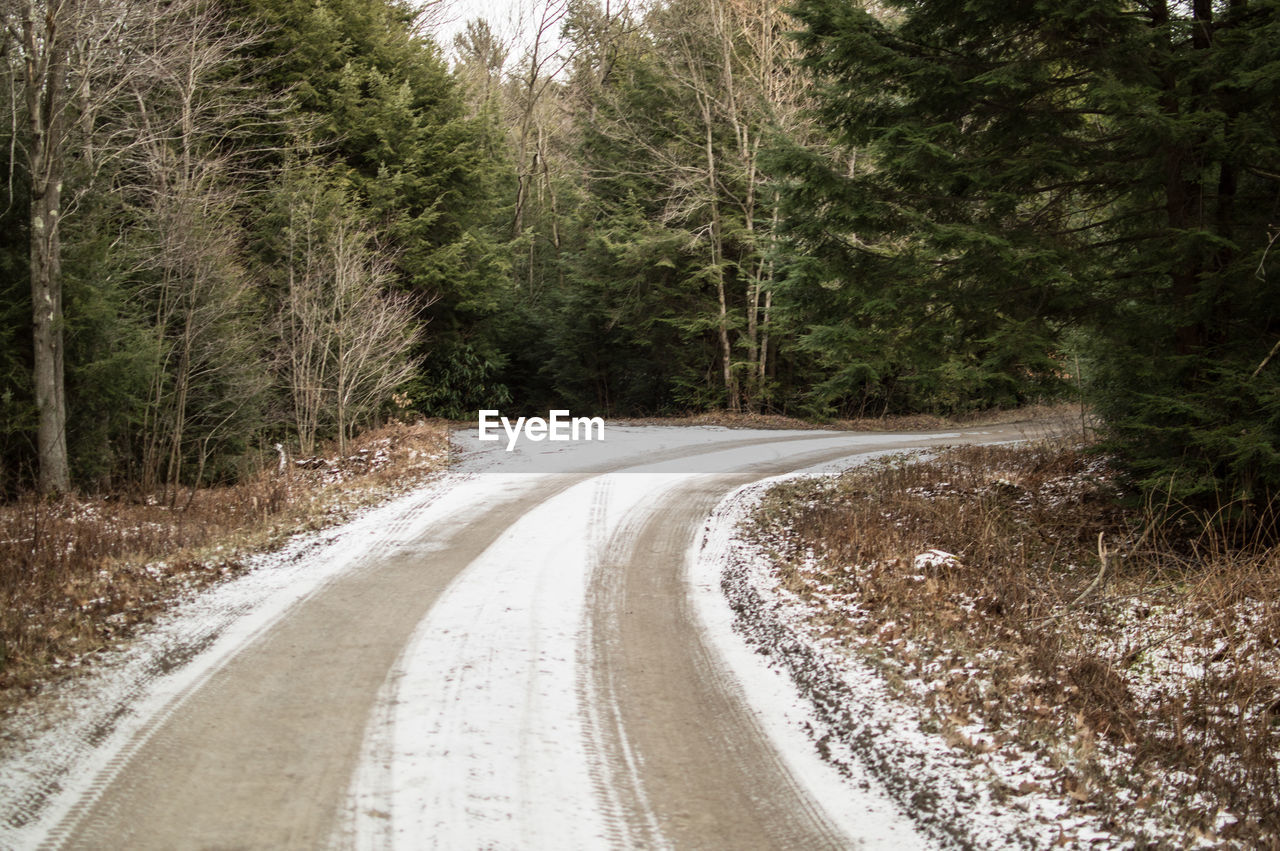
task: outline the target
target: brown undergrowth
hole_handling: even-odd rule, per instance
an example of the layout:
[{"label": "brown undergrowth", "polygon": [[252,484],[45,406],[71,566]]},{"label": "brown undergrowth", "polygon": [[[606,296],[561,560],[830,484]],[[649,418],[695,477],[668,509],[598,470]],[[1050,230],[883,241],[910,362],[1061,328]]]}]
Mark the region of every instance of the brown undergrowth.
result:
[{"label": "brown undergrowth", "polygon": [[777,557],[779,584],[806,605],[813,633],[874,662],[899,697],[918,707],[921,727],[974,756],[998,750],[1034,759],[1052,769],[1049,781],[1014,782],[999,792],[1011,798],[1047,787],[1144,847],[1179,847],[1194,840],[1224,847],[1280,848],[1280,548],[1235,540],[1191,523],[1156,523],[1154,512],[1122,507],[1122,486],[1105,458],[1078,444],[1046,443],[1033,446],[958,448],[927,459],[899,459],[823,480],[804,480],[774,487],[761,505],[756,535]]},{"label": "brown undergrowth", "polygon": [[386,498],[448,466],[450,422],[430,421],[409,425],[397,423],[364,433],[339,456],[335,447],[312,458],[276,460],[237,485],[202,488],[167,501],[157,494],[126,494],[92,497],[68,497],[52,502],[31,496],[0,507],[0,709],[12,705],[51,681],[92,662],[95,655],[117,645],[182,595],[243,571],[247,554],[273,548],[294,534],[340,523],[359,508]]}]

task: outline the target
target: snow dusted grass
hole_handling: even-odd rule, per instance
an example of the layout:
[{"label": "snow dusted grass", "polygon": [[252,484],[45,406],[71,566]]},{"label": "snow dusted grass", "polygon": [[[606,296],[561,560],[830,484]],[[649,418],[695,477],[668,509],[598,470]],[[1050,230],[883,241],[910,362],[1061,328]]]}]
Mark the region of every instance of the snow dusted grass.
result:
[{"label": "snow dusted grass", "polygon": [[293,534],[341,523],[359,508],[402,491],[448,464],[450,423],[437,421],[411,425],[394,424],[365,434],[348,446],[346,456],[327,455],[291,460],[282,471],[277,458],[256,475],[239,484],[182,493],[172,504],[156,495],[115,495],[45,501],[30,497],[0,507],[0,710],[9,708],[48,681],[73,670],[132,635],[138,624],[149,622],[177,597],[243,571],[246,555],[280,545]]},{"label": "snow dusted grass", "polygon": [[[1058,797],[1065,807],[1063,845],[1280,848],[1280,548],[1250,545],[1219,531],[1193,535],[1195,524],[1152,524],[1146,512],[1121,509],[1121,488],[1105,460],[1082,447],[1060,444],[960,448],[926,459],[897,458],[831,478],[790,481],[774,486],[759,506],[752,538],[771,553],[778,594],[803,613],[804,629],[816,645],[835,648],[873,666],[919,727],[972,765],[997,805],[1026,810],[1025,797]],[[1097,824],[1092,834],[1070,825]],[[1101,557],[1108,563],[1097,585]]]}]

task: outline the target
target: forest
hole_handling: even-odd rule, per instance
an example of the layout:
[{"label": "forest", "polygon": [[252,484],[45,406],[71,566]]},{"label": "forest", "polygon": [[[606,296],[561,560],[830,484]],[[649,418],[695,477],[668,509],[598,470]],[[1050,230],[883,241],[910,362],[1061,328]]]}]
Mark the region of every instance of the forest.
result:
[{"label": "forest", "polygon": [[908,0],[537,0],[518,39],[478,18],[445,44],[436,36],[449,5],[388,0],[4,0],[3,226],[0,230],[0,489],[6,494],[139,489],[171,495],[192,484],[235,481],[275,455],[275,444],[301,455],[393,417],[473,418],[482,407],[518,415],[565,407],[582,416],[664,415],[713,410],[776,413],[816,420],[918,413],[958,415],[1058,398],[1089,405],[1114,455],[1148,495],[1267,524],[1280,477],[1280,9],[1277,0],[975,0],[962,4]]}]

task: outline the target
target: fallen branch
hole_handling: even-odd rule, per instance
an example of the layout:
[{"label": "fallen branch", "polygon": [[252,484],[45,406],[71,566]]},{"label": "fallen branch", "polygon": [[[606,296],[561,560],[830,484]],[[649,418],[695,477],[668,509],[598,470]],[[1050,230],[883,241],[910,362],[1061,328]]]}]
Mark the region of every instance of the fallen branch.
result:
[{"label": "fallen branch", "polygon": [[1096,590],[1102,581],[1107,567],[1107,553],[1104,541],[1104,533],[1100,532],[1098,536],[1098,552],[1100,560],[1100,567],[1097,575],[1087,588],[1073,601],[1072,606],[1077,606]]},{"label": "fallen branch", "polygon": [[1277,341],[1270,352],[1258,366],[1252,374],[1250,379],[1256,379],[1267,365],[1275,356],[1280,349],[1280,341]]}]

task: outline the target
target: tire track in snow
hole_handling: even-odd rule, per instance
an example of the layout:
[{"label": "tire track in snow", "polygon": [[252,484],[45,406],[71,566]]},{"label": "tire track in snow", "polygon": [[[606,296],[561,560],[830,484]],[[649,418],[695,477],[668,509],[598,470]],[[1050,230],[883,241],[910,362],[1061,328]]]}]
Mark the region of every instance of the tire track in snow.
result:
[{"label": "tire track in snow", "polygon": [[789,773],[749,709],[735,681],[727,677],[713,647],[708,645],[685,592],[684,571],[690,545],[708,511],[742,477],[700,476],[683,484],[615,538],[608,567],[624,590],[610,601],[618,628],[617,640],[610,643],[609,662],[592,674],[611,678],[615,689],[614,712],[626,746],[620,760],[638,767],[638,780],[666,841],[681,848],[847,848],[853,841],[831,823]]},{"label": "tire track in snow", "polygon": [[[240,831],[249,843],[267,844],[272,831],[246,814],[238,826],[219,794],[234,796],[240,777],[207,777],[216,747],[246,748],[255,731],[267,738],[261,750],[270,751],[280,730],[260,729],[273,713],[236,712],[206,720],[204,733],[221,731],[234,741],[217,743],[202,735],[181,745],[161,735],[178,721],[189,729],[192,707],[216,708],[231,695],[251,699],[266,688],[276,687],[282,704],[297,689],[287,660],[268,682],[253,666],[265,643],[296,620],[295,612],[316,609],[326,599],[342,598],[373,566],[383,567],[388,553],[405,546],[437,525],[463,529],[460,514],[495,499],[497,481],[458,480],[402,498],[346,526],[304,539],[300,545],[263,558],[254,572],[198,598],[137,643],[117,667],[80,682],[70,700],[71,722],[35,735],[22,756],[6,763],[2,773],[0,845],[11,847],[170,847],[183,840],[193,844],[203,831],[222,838]],[[333,758],[326,747],[308,747],[325,739],[323,726],[295,757]],[[197,785],[152,772],[179,758],[179,778],[203,777]],[[252,670],[238,685],[219,684],[218,678],[230,669]],[[290,656],[323,671],[324,664],[299,647]],[[55,794],[34,800],[28,790],[51,782],[57,785]],[[292,779],[277,784],[285,789],[310,786],[292,769]],[[316,790],[309,787],[289,804],[310,801]],[[189,663],[175,667],[167,662],[176,656],[191,657]],[[279,836],[299,836],[296,826],[285,825]],[[522,479],[506,483],[512,489],[533,484]],[[247,758],[243,769],[251,777],[255,761]],[[318,705],[334,697],[326,686]],[[276,781],[290,771],[277,765]],[[318,639],[322,645],[333,641],[330,633]],[[333,796],[339,796],[346,779],[340,780]],[[191,813],[173,812],[184,802]],[[363,721],[356,723],[357,744]],[[411,625],[420,617],[410,611]]]},{"label": "tire track in snow", "polygon": [[[384,686],[376,723],[368,730],[361,769],[352,788],[347,822],[338,843],[358,847],[461,848],[660,847],[669,840],[659,814],[647,805],[646,754],[635,755],[619,709],[635,696],[616,697],[616,687],[592,671],[603,647],[590,632],[609,615],[586,601],[603,593],[592,584],[602,559],[612,571],[619,527],[646,517],[644,509],[673,489],[710,479],[688,473],[690,460],[653,462],[602,475],[550,497],[519,520],[457,578],[420,625]],[[758,472],[710,484],[691,511],[683,507],[665,549],[681,563],[694,532],[721,494],[742,481],[810,462],[790,460],[851,454],[850,443],[901,444],[919,437],[813,435],[734,442],[735,448],[703,446],[693,466],[724,466],[763,465]],[[725,765],[716,782],[772,764],[768,782],[756,782],[751,806],[768,811],[776,822],[826,826],[791,833],[811,838],[820,834],[831,847],[831,829],[756,732],[740,748],[755,755],[749,771]],[[665,655],[678,658],[697,637],[686,630],[675,633]],[[669,604],[686,608],[678,566],[665,591]],[[705,726],[703,717],[685,714],[666,726]],[[714,848],[725,844],[713,831],[701,834]],[[720,715],[735,708],[732,698],[716,705]],[[723,684],[714,682],[703,690],[722,697]],[[792,795],[777,796],[778,788],[793,788]],[[687,678],[706,683],[713,677]]]},{"label": "tire track in snow", "polygon": [[631,512],[624,523],[610,534],[604,524],[597,524],[592,549],[591,577],[579,651],[581,661],[578,689],[597,795],[605,802],[615,828],[614,847],[655,849],[672,847],[666,839],[644,788],[638,756],[632,748],[620,713],[619,694],[619,674],[613,662],[621,641],[620,615],[626,604],[624,573],[615,569],[610,553],[616,551],[618,538],[625,538],[651,515],[647,504]]},{"label": "tire track in snow", "polygon": [[404,848],[519,848],[608,847],[618,842],[623,824],[600,796],[599,778],[593,775],[587,721],[580,710],[583,623],[596,531],[628,513],[649,489],[669,483],[656,478],[618,497],[618,478],[608,476],[575,485],[530,510],[461,574],[423,621],[394,670],[390,729],[371,730],[365,762],[382,752],[381,781],[364,774],[353,789],[348,841],[360,848],[389,842]]}]

